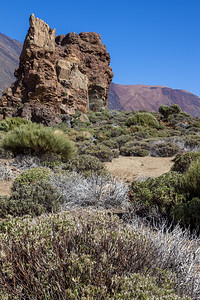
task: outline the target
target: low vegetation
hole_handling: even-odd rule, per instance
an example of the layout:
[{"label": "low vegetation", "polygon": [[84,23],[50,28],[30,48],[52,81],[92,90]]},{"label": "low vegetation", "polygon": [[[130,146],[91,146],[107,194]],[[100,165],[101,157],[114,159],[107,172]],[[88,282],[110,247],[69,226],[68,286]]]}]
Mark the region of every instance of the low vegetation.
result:
[{"label": "low vegetation", "polygon": [[[79,111],[66,122],[52,129],[20,118],[10,118],[0,121],[0,183],[8,179],[12,188],[10,196],[0,196],[0,295],[2,300],[23,299],[154,299],[200,299],[199,252],[200,216],[200,120],[189,116],[176,105],[159,107],[159,113],[110,111],[88,112],[85,123],[81,121]],[[174,164],[170,172],[156,178],[145,178],[133,181],[130,186],[110,175],[104,166],[104,162],[111,161],[120,155],[133,156],[174,157]],[[4,158],[9,158],[5,163]]]},{"label": "low vegetation", "polygon": [[[192,299],[185,294],[190,294],[195,297],[199,295],[197,291],[199,284],[199,279],[194,283],[193,276],[191,279],[191,271],[195,277],[196,272],[194,267],[197,263],[193,256],[186,254],[189,246],[191,255],[197,248],[197,241],[191,240],[187,245],[187,236],[179,231],[163,236],[161,232],[155,235],[155,241],[147,228],[144,232],[141,225],[134,224],[129,228],[114,215],[108,216],[108,214],[82,210],[82,212],[75,212],[51,215],[33,220],[29,218],[19,219],[9,219],[1,223],[0,231],[1,257],[0,283],[2,299],[35,299],[154,299]],[[171,252],[173,246],[177,251],[173,250],[173,256]],[[175,240],[175,234],[180,238]]]},{"label": "low vegetation", "polygon": [[67,160],[72,157],[74,152],[74,148],[71,143],[66,136],[60,135],[56,135],[51,128],[46,127],[41,124],[36,124],[32,123],[30,124],[22,125],[14,129],[7,135],[3,139],[1,143],[1,147],[6,150],[13,152],[14,155],[20,154],[24,154],[41,155],[48,153],[54,153],[60,155],[63,159]]}]

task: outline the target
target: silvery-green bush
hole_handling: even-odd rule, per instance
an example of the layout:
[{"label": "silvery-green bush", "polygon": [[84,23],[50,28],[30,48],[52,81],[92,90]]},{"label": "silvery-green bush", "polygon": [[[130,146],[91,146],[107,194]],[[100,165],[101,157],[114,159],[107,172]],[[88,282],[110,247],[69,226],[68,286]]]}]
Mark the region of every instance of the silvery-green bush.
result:
[{"label": "silvery-green bush", "polygon": [[128,196],[128,187],[121,181],[113,180],[108,177],[96,176],[85,178],[78,173],[72,172],[65,176],[61,174],[58,174],[51,177],[50,181],[51,185],[56,187],[59,194],[63,196],[66,199],[63,205],[63,209],[70,207],[77,207],[92,206],[98,208],[102,207],[105,208],[121,208],[125,209],[129,207]]}]

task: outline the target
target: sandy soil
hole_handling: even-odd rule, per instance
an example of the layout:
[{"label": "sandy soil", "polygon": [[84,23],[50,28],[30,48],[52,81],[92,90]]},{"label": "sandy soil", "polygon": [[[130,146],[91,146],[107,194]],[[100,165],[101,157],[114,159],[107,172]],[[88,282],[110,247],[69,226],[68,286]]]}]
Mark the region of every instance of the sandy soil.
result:
[{"label": "sandy soil", "polygon": [[11,189],[13,181],[0,181],[0,196],[5,195],[11,195]]},{"label": "sandy soil", "polygon": [[[173,157],[167,158],[169,157],[163,157],[165,158],[159,157],[127,157],[121,156],[115,159],[111,162],[104,163],[108,170],[113,176],[121,179],[128,183],[131,183],[135,179],[149,177],[157,177],[169,171],[173,165],[172,161]],[[11,189],[13,181],[0,181],[0,195],[11,195]]]},{"label": "sandy soil", "polygon": [[150,156],[144,157],[129,157],[119,156],[121,157],[115,159],[111,162],[108,162],[104,163],[110,173],[114,176],[124,180],[130,183],[134,179],[149,177],[157,177],[169,171],[170,171],[171,167],[172,167],[173,163],[172,161],[173,157],[148,157]]},{"label": "sandy soil", "polygon": [[[13,181],[14,180],[6,181],[1,181],[0,179],[0,196],[5,195],[10,195],[12,194],[11,189]],[[3,163],[1,164],[8,163],[6,164],[11,164],[12,161],[13,163],[13,159],[0,159],[0,164]]]}]

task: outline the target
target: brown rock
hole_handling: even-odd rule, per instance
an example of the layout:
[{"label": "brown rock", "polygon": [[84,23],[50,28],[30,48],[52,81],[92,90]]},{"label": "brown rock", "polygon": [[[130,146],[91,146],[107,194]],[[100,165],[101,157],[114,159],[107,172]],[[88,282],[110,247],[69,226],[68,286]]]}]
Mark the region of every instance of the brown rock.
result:
[{"label": "brown rock", "polygon": [[88,109],[93,110],[100,110],[107,106],[108,91],[113,75],[110,65],[110,57],[104,45],[102,44],[100,35],[96,33],[70,33],[65,36],[63,35],[55,38],[55,29],[51,30],[45,22],[37,18],[32,14],[30,18],[30,27],[24,43],[23,49],[21,54],[19,68],[14,72],[17,79],[2,97],[0,100],[0,113],[1,117],[12,116],[21,116],[36,122],[41,122],[51,126],[61,121],[57,116],[59,114],[74,114],[77,109],[82,113],[86,113]]}]

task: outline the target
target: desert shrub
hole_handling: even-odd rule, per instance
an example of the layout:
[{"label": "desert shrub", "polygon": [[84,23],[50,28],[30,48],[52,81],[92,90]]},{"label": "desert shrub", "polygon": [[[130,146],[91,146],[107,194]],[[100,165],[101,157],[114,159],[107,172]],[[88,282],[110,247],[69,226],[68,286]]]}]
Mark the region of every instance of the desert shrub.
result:
[{"label": "desert shrub", "polygon": [[35,156],[27,155],[17,155],[15,158],[13,163],[11,164],[14,166],[18,168],[19,169],[24,170],[32,168],[36,168],[41,165],[41,161],[39,157]]},{"label": "desert shrub", "polygon": [[94,175],[86,178],[80,174],[74,172],[64,175],[60,174],[52,176],[50,182],[53,187],[56,187],[60,195],[64,197],[65,201],[62,206],[63,210],[74,207],[86,207],[88,206],[98,208],[117,208],[126,209],[129,207],[128,196],[128,187],[121,181],[113,180],[108,176],[98,176]]},{"label": "desert shrub", "polygon": [[196,150],[200,150],[200,141],[198,136],[194,138],[192,135],[192,137],[190,136],[186,136],[184,139],[185,143],[184,144],[184,148],[188,149],[189,151]]},{"label": "desert shrub", "polygon": [[130,133],[135,135],[136,136],[141,136],[142,134],[146,136],[144,137],[157,137],[158,135],[158,130],[154,128],[142,126],[135,125],[131,125],[133,126],[130,126],[129,131]]},{"label": "desert shrub", "polygon": [[16,178],[13,184],[14,191],[18,186],[25,185],[29,185],[34,183],[38,183],[42,180],[48,179],[51,173],[51,170],[47,168],[39,167],[37,168],[32,168],[26,171],[25,171]]},{"label": "desert shrub", "polygon": [[183,187],[182,188],[187,192],[185,193],[189,193],[190,197],[190,198],[195,197],[199,197],[200,193],[200,161],[199,159],[197,160],[192,162],[189,167],[184,176],[184,179],[182,183]]},{"label": "desert shrub", "polygon": [[147,156],[149,153],[149,147],[148,143],[144,142],[132,141],[128,142],[120,149],[120,154],[126,156]]},{"label": "desert shrub", "polygon": [[118,137],[122,135],[124,135],[128,133],[127,128],[127,127],[116,126],[112,126],[111,131],[111,137],[114,138]]},{"label": "desert shrub", "polygon": [[174,160],[174,164],[171,169],[172,171],[176,171],[181,173],[185,173],[188,169],[190,165],[192,162],[197,160],[200,159],[200,152],[189,152],[191,153],[178,154],[177,155]]},{"label": "desert shrub", "polygon": [[121,155],[126,156],[136,156],[143,157],[149,155],[149,151],[140,147],[141,146],[135,146],[131,147],[123,146],[125,147],[121,147],[120,152]]},{"label": "desert shrub", "polygon": [[151,156],[160,157],[170,157],[175,155],[180,149],[177,145],[171,142],[163,142],[159,143],[154,143],[151,147],[151,148],[150,152]]},{"label": "desert shrub", "polygon": [[127,133],[127,127],[123,128],[124,127],[108,125],[107,124],[103,126],[102,126],[96,130],[95,138],[99,140],[99,141],[103,141],[109,139],[117,137]]},{"label": "desert shrub", "polygon": [[118,149],[119,145],[117,141],[114,139],[110,139],[108,140],[102,141],[102,145],[103,144],[111,149]]},{"label": "desert shrub", "polygon": [[125,144],[128,142],[133,140],[134,139],[133,136],[129,135],[122,135],[116,138],[115,139],[116,142],[118,143],[119,149]]},{"label": "desert shrub", "polygon": [[159,107],[159,111],[163,116],[163,117],[167,119],[170,115],[179,114],[181,112],[181,108],[176,104],[174,104],[170,106],[166,105],[162,105]]},{"label": "desert shrub", "polygon": [[1,141],[0,143],[0,158],[5,159],[9,159],[13,158],[13,153],[10,151],[6,150],[1,147]]},{"label": "desert shrub", "polygon": [[57,189],[51,186],[47,181],[42,180],[38,183],[33,183],[30,185],[18,184],[17,186],[13,187],[13,191],[12,195],[8,198],[0,199],[0,218],[5,218],[9,215],[15,216],[19,216],[21,217],[25,215],[38,216],[44,213],[57,212],[60,208],[60,207],[64,200],[62,196],[58,194]]},{"label": "desert shrub", "polygon": [[132,133],[144,131],[146,128],[146,127],[138,125],[131,125],[129,129],[129,132]]},{"label": "desert shrub", "polygon": [[[64,213],[51,215],[33,220],[29,218],[19,219],[20,218],[6,220],[0,224],[1,263],[0,278],[1,294],[8,299],[20,298],[25,299],[92,299],[174,299],[192,299],[183,295],[188,294],[198,300],[199,294],[199,278],[195,269],[197,265],[197,259],[194,254],[197,248],[195,240],[188,243],[184,234],[177,230],[172,235],[161,232],[153,232],[148,227],[144,232],[144,226],[133,224],[133,228],[128,227],[115,216],[104,213],[99,213],[82,211],[79,214],[76,210],[73,214]],[[194,275],[196,280],[194,285]]]},{"label": "desert shrub", "polygon": [[180,223],[182,225],[188,227],[192,230],[194,230],[198,232],[199,234],[200,230],[200,200],[198,197],[194,197],[196,198],[193,198],[189,201],[185,203],[182,203],[177,205],[172,209],[172,213],[171,213],[175,221]]},{"label": "desert shrub", "polygon": [[88,139],[88,142],[91,138],[91,136],[90,132],[86,131],[81,131],[77,132],[75,137],[76,139],[76,141],[87,141]]},{"label": "desert shrub", "polygon": [[96,123],[98,119],[95,113],[93,112],[88,112],[87,115],[89,119],[90,122],[94,124]]},{"label": "desert shrub", "polygon": [[93,144],[92,143],[88,141],[83,141],[85,142],[77,142],[76,145],[78,152],[77,154],[80,155],[86,154],[85,153],[86,150],[91,148]]},{"label": "desert shrub", "polygon": [[154,215],[154,211],[157,211],[158,215],[158,218],[163,217],[170,218],[170,214],[172,207],[179,203],[186,201],[186,196],[181,188],[182,184],[183,176],[175,172],[169,172],[156,178],[149,178],[145,181],[134,181],[132,184],[132,204],[136,209],[138,214],[143,217],[150,217],[150,218]]},{"label": "desert shrub", "polygon": [[71,143],[66,136],[62,135],[56,135],[51,128],[45,127],[41,124],[37,124],[31,123],[33,124],[21,125],[20,127],[13,130],[8,135],[3,138],[2,143],[2,147],[6,150],[12,151],[15,155],[20,154],[24,154],[41,155],[47,153],[55,153],[61,156],[63,159],[68,160],[73,155],[75,150]]},{"label": "desert shrub", "polygon": [[70,171],[75,171],[75,172],[83,174],[84,176],[99,175],[107,175],[108,173],[103,164],[98,158],[90,155],[81,155],[77,156],[68,162],[65,166],[66,169]]},{"label": "desert shrub", "polygon": [[33,168],[29,170],[25,171],[16,178],[13,184],[12,189],[12,195],[8,198],[2,200],[0,207],[0,217],[4,219],[7,215],[18,216],[22,216],[28,214],[32,216],[37,216],[43,213],[54,212],[58,211],[60,209],[60,205],[63,203],[64,199],[58,192],[57,189],[50,184],[48,178],[54,173],[49,169],[40,167],[38,168]]},{"label": "desert shrub", "polygon": [[157,132],[157,136],[160,137],[171,137],[176,136],[174,137],[180,136],[184,135],[182,134],[184,133],[178,130],[172,129],[166,129],[164,130],[158,130]]},{"label": "desert shrub", "polygon": [[1,120],[0,123],[0,131],[3,131],[7,132],[11,130],[15,129],[15,128],[25,124],[29,124],[30,125],[31,123],[32,122],[25,119],[18,117],[14,117],[12,118],[6,118],[5,120]]},{"label": "desert shrub", "polygon": [[145,112],[141,112],[137,113],[133,116],[127,119],[126,124],[126,125],[130,127],[132,125],[137,125],[146,126],[154,128],[159,128],[159,124],[157,120],[152,114]]},{"label": "desert shrub", "polygon": [[168,121],[171,121],[169,122],[175,126],[176,129],[179,126],[183,128],[187,128],[191,125],[188,124],[191,122],[191,118],[190,115],[187,114],[183,112],[181,112],[177,114],[173,113],[168,116]]},{"label": "desert shrub", "polygon": [[97,157],[101,162],[112,161],[114,155],[111,149],[106,146],[102,144],[98,144],[96,145],[92,145],[84,150],[82,150],[82,153],[85,154]]},{"label": "desert shrub", "polygon": [[149,133],[148,131],[140,131],[142,132],[137,132],[133,134],[132,138],[137,141],[141,141],[145,139],[148,139],[152,137]]}]

